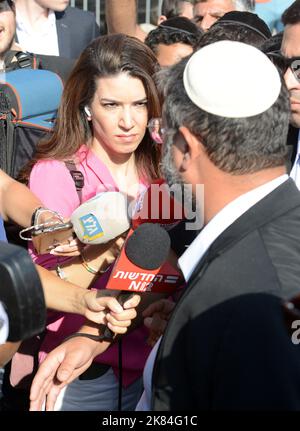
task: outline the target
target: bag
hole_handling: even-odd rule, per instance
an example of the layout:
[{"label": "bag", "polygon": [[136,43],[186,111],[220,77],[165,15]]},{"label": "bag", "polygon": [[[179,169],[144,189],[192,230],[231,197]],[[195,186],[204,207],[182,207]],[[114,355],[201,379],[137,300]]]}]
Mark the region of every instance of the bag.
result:
[{"label": "bag", "polygon": [[37,142],[48,134],[52,130],[63,90],[63,83],[59,76],[54,73],[47,70],[36,70],[25,68],[3,73],[0,77],[0,167],[8,174],[16,179],[20,171],[33,156]]}]

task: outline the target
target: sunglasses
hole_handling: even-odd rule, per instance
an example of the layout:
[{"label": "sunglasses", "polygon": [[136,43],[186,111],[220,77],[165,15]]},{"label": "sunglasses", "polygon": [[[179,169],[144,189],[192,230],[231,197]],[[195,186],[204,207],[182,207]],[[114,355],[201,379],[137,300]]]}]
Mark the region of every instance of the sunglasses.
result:
[{"label": "sunglasses", "polygon": [[293,57],[289,58],[284,57],[279,51],[275,51],[277,52],[271,52],[266,54],[283,75],[285,74],[288,68],[290,68],[296,80],[300,83],[300,56]]}]

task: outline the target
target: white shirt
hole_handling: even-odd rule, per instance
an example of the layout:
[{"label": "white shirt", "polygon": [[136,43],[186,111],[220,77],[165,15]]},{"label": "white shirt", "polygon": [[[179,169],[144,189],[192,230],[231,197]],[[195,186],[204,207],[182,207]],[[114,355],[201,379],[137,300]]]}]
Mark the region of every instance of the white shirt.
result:
[{"label": "white shirt", "polygon": [[8,317],[1,302],[0,303],[0,345],[5,343],[7,339],[9,331],[9,324]]},{"label": "white shirt", "polygon": [[18,43],[21,45],[22,49],[28,52],[38,54],[51,55],[58,56],[59,54],[58,40],[56,24],[56,18],[55,13],[51,10],[49,10],[48,18],[40,32],[34,32],[28,24],[24,22],[20,14],[16,13],[16,31],[18,39]]},{"label": "white shirt", "polygon": [[211,245],[217,238],[224,231],[236,220],[243,214],[258,202],[288,179],[288,175],[285,174],[273,180],[238,197],[223,208],[220,212],[216,214],[202,230],[188,248],[179,259],[178,263],[182,271],[186,281],[188,281],[197,264]]},{"label": "white shirt", "polygon": [[297,148],[297,152],[294,164],[292,168],[290,173],[290,177],[294,180],[299,190],[300,190],[300,132],[299,130]]},{"label": "white shirt", "polygon": [[[286,174],[271,181],[240,196],[232,201],[213,217],[210,221],[201,231],[188,248],[179,259],[178,263],[183,273],[185,280],[188,281],[198,263],[208,249],[217,238],[232,224],[243,214],[288,179],[288,175]],[[153,348],[146,362],[143,375],[144,387],[144,392],[136,408],[137,411],[149,411],[151,408],[151,386],[154,363],[156,358],[157,351],[161,340],[161,337]]]}]

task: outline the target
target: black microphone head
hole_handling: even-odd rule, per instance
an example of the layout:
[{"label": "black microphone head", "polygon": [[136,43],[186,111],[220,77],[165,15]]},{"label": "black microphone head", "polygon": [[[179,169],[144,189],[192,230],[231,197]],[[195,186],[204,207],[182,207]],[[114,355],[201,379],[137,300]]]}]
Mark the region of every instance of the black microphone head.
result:
[{"label": "black microphone head", "polygon": [[128,259],[134,264],[146,270],[153,270],[159,268],[166,260],[168,256],[171,244],[169,235],[166,230],[161,227],[157,224],[146,223],[139,226],[128,239],[125,245],[125,252]]}]

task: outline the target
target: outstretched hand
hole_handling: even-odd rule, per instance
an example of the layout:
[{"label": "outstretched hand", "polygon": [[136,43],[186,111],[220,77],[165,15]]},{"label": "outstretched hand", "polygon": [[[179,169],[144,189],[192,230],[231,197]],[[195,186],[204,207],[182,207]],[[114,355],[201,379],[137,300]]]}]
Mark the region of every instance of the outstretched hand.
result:
[{"label": "outstretched hand", "polygon": [[[110,343],[95,341],[85,337],[79,336],[67,340],[47,355],[46,358],[39,368],[32,384],[30,398],[31,402],[30,406],[30,410],[41,410],[45,401],[45,406],[46,410],[54,410],[55,402],[61,390],[68,384],[83,373],[91,364],[95,356],[103,352],[109,347]],[[140,295],[133,295],[122,307],[114,297],[104,297],[91,299],[91,303],[93,307],[98,308],[99,319],[99,323],[105,323],[115,334],[124,334],[132,321],[136,316],[135,308],[140,301]],[[83,332],[88,333],[85,329]]]}]

